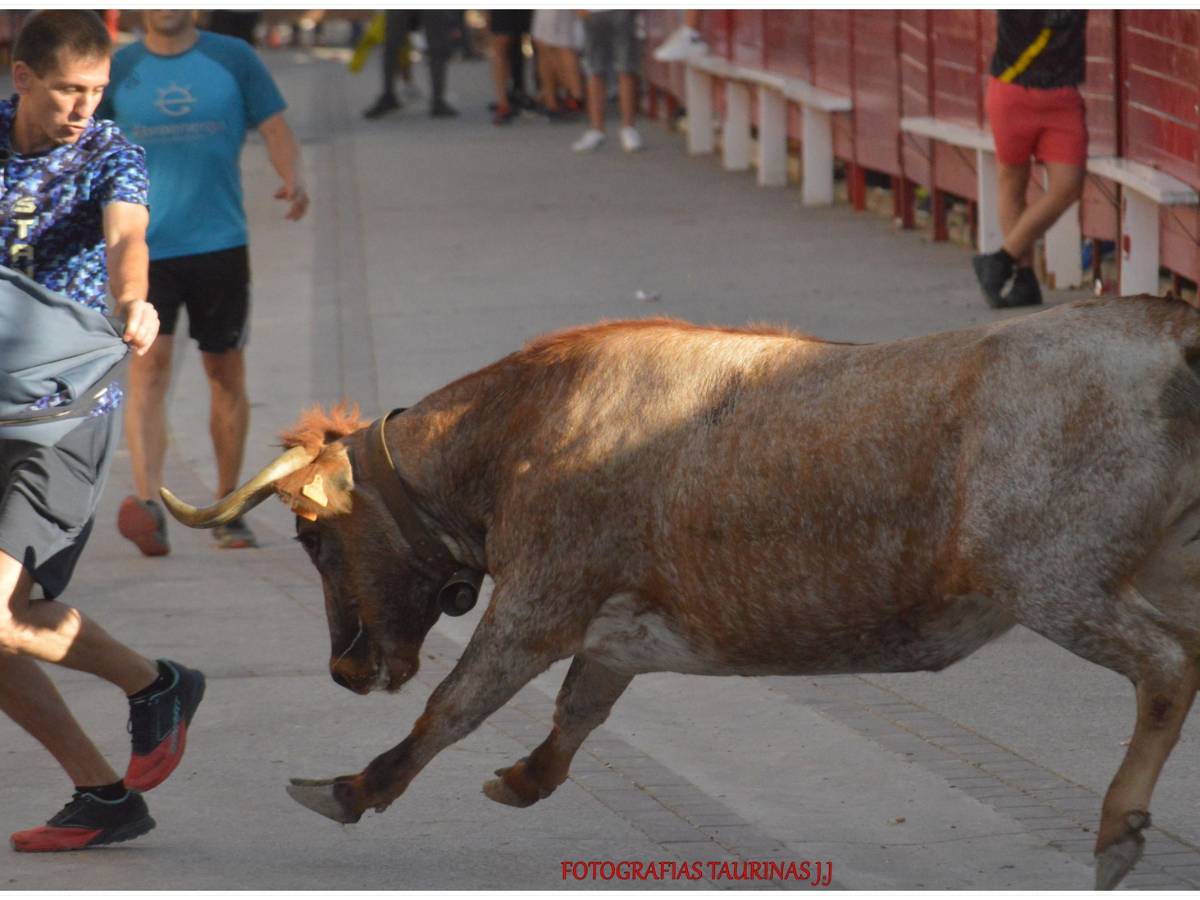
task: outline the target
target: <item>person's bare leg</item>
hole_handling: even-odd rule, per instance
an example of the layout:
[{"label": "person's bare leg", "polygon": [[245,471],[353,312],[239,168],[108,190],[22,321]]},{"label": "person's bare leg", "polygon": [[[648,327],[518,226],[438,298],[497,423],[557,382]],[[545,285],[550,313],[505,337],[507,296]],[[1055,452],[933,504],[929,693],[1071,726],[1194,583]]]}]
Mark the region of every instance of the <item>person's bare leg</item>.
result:
[{"label": "person's bare leg", "polygon": [[492,59],[491,68],[497,99],[497,112],[506,112],[510,110],[507,90],[509,78],[509,58],[510,48],[513,38],[507,35],[493,34],[491,44]]},{"label": "person's bare leg", "polygon": [[21,563],[0,550],[0,596],[7,599],[0,606],[0,654],[25,656],[95,675],[121,688],[127,694],[133,694],[151,684],[159,676],[156,664],[117,642],[92,620],[73,608],[56,600],[31,600],[32,579]]},{"label": "person's bare leg", "polygon": [[623,72],[618,74],[618,90],[622,127],[632,127],[636,118],[637,108],[638,87],[637,76],[627,72]]},{"label": "person's bare leg", "polygon": [[541,90],[539,98],[544,108],[549,111],[554,111],[558,109],[557,91],[558,85],[556,53],[556,49],[548,46],[539,41],[535,43],[537,50],[535,55]]},{"label": "person's bare leg", "polygon": [[577,52],[569,47],[554,48],[560,78],[572,96],[581,103],[585,101],[585,91]]},{"label": "person's bare leg", "polygon": [[587,102],[589,119],[592,127],[598,131],[604,131],[604,124],[606,97],[606,87],[602,76],[594,74],[589,77]]},{"label": "person's bare leg", "polygon": [[125,403],[125,428],[136,495],[143,500],[159,500],[158,490],[162,484],[167,439],[165,410],[166,398],[170,383],[173,335],[160,335],[144,356],[131,356],[129,388]]},{"label": "person's bare leg", "polygon": [[32,658],[0,652],[0,710],[48,750],[76,786],[95,786],[114,784],[120,778],[71,714],[54,684]]},{"label": "person's bare leg", "polygon": [[102,785],[116,783],[120,777],[108,764],[68,710],[57,689],[35,660],[58,663],[68,668],[93,674],[118,686],[130,696],[157,680],[157,665],[115,641],[104,630],[76,610],[57,601],[31,600],[32,579],[21,563],[0,550],[0,594],[8,601],[0,605],[0,709],[44,746],[62,766],[75,785]]},{"label": "person's bare leg", "polygon": [[209,381],[211,398],[210,415],[210,432],[215,452],[217,468],[217,498],[223,497],[238,486],[249,423],[249,402],[246,388],[244,350],[239,349],[216,353],[201,352],[205,371]]},{"label": "person's bare leg", "polygon": [[1086,172],[1083,167],[1064,163],[1046,163],[1048,186],[1042,197],[1024,209],[1010,232],[1005,233],[1004,248],[1014,259],[1022,261],[1029,258],[1035,243],[1073,203],[1081,198]]},{"label": "person's bare leg", "polygon": [[[1026,207],[1026,199],[1031,170],[1030,165],[1011,165],[997,163],[997,212],[1002,234],[1006,237],[1012,233]],[[1028,266],[1032,264],[1032,250],[1024,258],[1016,260],[1019,266]]]}]

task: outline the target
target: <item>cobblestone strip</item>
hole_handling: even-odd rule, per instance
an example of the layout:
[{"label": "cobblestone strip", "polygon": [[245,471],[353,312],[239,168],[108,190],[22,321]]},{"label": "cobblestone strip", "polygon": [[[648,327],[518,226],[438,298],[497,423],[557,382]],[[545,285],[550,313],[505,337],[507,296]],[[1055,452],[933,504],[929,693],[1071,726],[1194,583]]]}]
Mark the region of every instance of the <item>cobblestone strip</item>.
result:
[{"label": "cobblestone strip", "polygon": [[316,95],[330,139],[309,148],[317,174],[312,214],[319,216],[313,257],[321,261],[314,268],[314,359],[335,359],[336,380],[323,368],[318,379],[314,374],[313,396],[326,404],[350,398],[359,403],[366,416],[374,416],[380,406],[374,344],[372,336],[363,245],[361,204],[351,119],[343,78],[324,78]]},{"label": "cobblestone strip", "polygon": [[[648,840],[661,848],[663,857],[685,862],[701,861],[707,874],[709,862],[725,862],[738,867],[755,862],[800,862],[792,850],[742,819],[739,815],[678,774],[603,727],[589,737],[571,765],[570,779],[604,806],[645,834]],[[553,706],[539,690],[528,688],[487,719],[487,723],[531,752],[550,733]],[[462,649],[436,631],[427,637],[418,679],[435,685],[449,670]],[[784,880],[756,881],[705,880],[705,887],[739,890],[802,889],[810,887],[807,881]],[[680,888],[684,882],[665,882],[660,886]],[[845,889],[835,878],[828,888]]]},{"label": "cobblestone strip", "polygon": [[[972,730],[856,675],[765,678],[771,689],[865,735],[883,747],[944,778],[952,786],[999,811],[1065,854],[1091,866],[1102,796],[1024,758]],[[1145,855],[1121,886],[1130,889],[1192,889],[1200,887],[1200,849],[1155,826],[1147,830]]]}]

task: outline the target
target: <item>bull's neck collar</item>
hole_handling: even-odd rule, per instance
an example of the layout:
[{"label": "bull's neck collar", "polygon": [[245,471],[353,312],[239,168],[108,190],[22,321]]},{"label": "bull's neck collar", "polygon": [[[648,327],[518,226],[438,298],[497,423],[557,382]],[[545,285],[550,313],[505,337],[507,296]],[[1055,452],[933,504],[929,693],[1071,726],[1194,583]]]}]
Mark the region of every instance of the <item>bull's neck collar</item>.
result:
[{"label": "bull's neck collar", "polygon": [[379,492],[386,506],[421,565],[433,574],[445,575],[462,565],[450,552],[446,546],[426,525],[418,513],[412,490],[396,467],[386,440],[386,425],[391,417],[404,412],[404,408],[397,408],[369,425],[363,446],[362,461],[366,477]]}]

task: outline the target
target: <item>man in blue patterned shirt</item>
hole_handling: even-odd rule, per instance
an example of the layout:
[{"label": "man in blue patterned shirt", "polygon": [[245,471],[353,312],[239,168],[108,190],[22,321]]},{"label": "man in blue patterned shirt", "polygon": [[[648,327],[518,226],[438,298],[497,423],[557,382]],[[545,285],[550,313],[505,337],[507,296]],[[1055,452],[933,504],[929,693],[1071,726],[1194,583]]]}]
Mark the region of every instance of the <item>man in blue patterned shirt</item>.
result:
[{"label": "man in blue patterned shirt", "polygon": [[[85,420],[50,447],[23,440],[0,440],[0,709],[48,749],[75,784],[75,796],[45,825],[11,835],[16,851],[72,850],[131,839],[155,827],[139,792],[157,786],[179,764],[188,725],[204,691],[203,675],[168,661],[153,662],[116,641],[90,619],[56,599],[66,587],[89,534],[119,428],[112,412]],[[95,310],[106,311],[106,288],[115,300],[114,314],[125,322],[123,337],[137,355],[146,353],[158,333],[158,315],[148,302],[147,179],[142,149],[127,142],[112,123],[92,118],[109,78],[111,41],[102,21],[91,11],[53,10],[28,17],[14,45],[12,74],[17,96],[0,103],[0,264]],[[116,773],[76,722],[38,661],[93,674],[121,688],[129,698],[133,752],[124,779]],[[41,598],[32,597],[35,583],[41,588]]]}]

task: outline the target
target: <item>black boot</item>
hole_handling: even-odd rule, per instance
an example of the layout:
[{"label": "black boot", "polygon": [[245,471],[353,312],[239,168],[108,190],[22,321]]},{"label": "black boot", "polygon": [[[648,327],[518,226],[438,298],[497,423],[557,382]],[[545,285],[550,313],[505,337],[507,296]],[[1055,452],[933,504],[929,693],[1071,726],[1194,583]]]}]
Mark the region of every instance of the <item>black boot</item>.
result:
[{"label": "black boot", "polygon": [[380,97],[363,113],[363,117],[369,120],[377,119],[391,112],[401,109],[402,105],[398,99],[392,94],[380,94]]},{"label": "black boot", "polygon": [[973,257],[973,267],[987,303],[993,308],[1000,308],[1005,305],[1002,296],[1003,289],[1013,274],[1014,259],[1002,248],[996,252],[988,254],[978,254]]},{"label": "black boot", "polygon": [[1008,293],[1002,297],[1001,306],[1005,308],[1036,305],[1041,305],[1043,300],[1039,285],[1033,269],[1028,267],[1021,267],[1016,270],[1012,287]]}]

